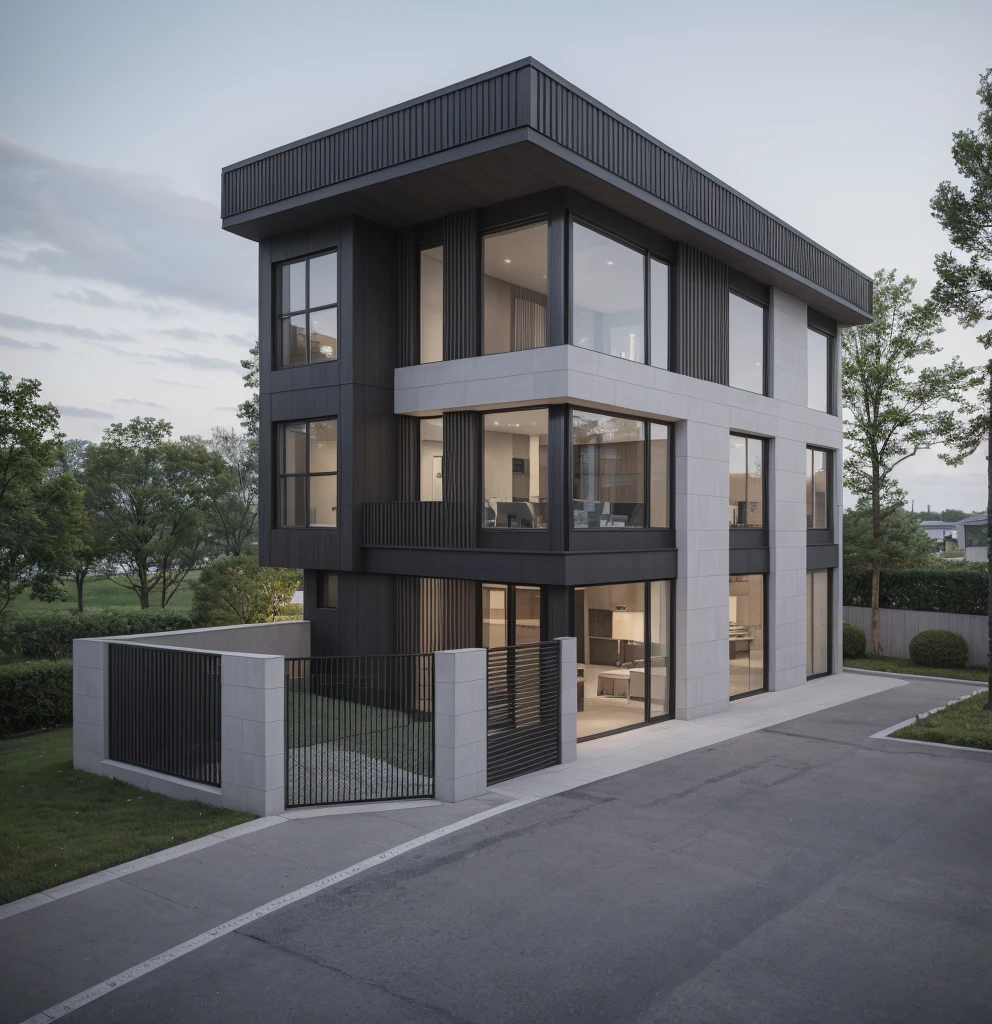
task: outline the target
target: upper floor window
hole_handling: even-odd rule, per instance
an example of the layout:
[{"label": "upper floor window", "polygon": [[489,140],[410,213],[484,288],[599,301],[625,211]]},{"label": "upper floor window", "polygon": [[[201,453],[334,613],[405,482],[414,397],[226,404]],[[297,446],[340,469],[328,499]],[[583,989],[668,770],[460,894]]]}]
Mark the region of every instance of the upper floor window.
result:
[{"label": "upper floor window", "polygon": [[278,456],[279,525],[286,527],[337,527],[337,419],[324,419],[281,424],[279,428]]},{"label": "upper floor window", "polygon": [[483,526],[491,528],[547,528],[548,502],[548,409],[525,409],[486,414],[484,420],[484,471]]},{"label": "upper floor window", "polygon": [[277,365],[281,367],[338,359],[338,260],[336,251],[326,254],[280,265],[277,269]]},{"label": "upper floor window", "polygon": [[806,505],[808,529],[826,529],[830,527],[828,506],[830,453],[821,449],[807,448],[806,457]]},{"label": "upper floor window", "polygon": [[729,526],[734,527],[762,527],[766,525],[764,521],[764,479],[765,443],[762,439],[734,434],[730,435]]},{"label": "upper floor window", "polygon": [[832,398],[833,384],[832,361],[833,338],[809,327],[807,333],[807,362],[808,408],[830,413],[834,411]]},{"label": "upper floor window", "polygon": [[729,295],[729,382],[732,386],[761,394],[765,393],[765,359],[766,311],[764,306],[731,291]]},{"label": "upper floor window", "polygon": [[543,222],[483,236],[483,354],[533,349],[547,346],[548,277],[547,272],[548,246],[547,222]]},{"label": "upper floor window", "polygon": [[419,269],[420,275],[420,363],[426,363],[443,360],[443,246],[435,246],[420,251]]}]

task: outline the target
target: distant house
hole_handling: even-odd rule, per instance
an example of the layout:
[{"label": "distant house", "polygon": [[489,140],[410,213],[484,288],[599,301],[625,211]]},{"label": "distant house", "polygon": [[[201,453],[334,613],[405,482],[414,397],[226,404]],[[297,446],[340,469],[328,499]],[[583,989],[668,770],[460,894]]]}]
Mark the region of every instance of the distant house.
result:
[{"label": "distant house", "polygon": [[978,513],[965,518],[955,525],[958,547],[964,550],[966,560],[988,562],[988,520],[987,513]]},{"label": "distant house", "polygon": [[940,521],[930,520],[921,522],[921,526],[930,538],[938,543],[940,551],[953,550],[957,545],[957,524]]}]

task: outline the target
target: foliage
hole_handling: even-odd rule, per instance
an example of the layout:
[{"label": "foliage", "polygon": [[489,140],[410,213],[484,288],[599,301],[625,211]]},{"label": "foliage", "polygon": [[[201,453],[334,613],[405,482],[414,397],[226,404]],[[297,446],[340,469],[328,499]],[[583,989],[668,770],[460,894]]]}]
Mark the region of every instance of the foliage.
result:
[{"label": "foliage", "polygon": [[29,661],[0,665],[0,736],[72,723],[72,660],[67,659],[52,661]]},{"label": "foliage", "polygon": [[843,659],[860,658],[865,655],[867,643],[865,631],[855,624],[844,621],[843,626]]},{"label": "foliage", "polygon": [[[976,569],[944,567],[934,570],[886,570],[880,574],[880,606],[888,608],[961,614],[987,614],[988,571],[986,563],[972,563]],[[843,604],[852,607],[871,607],[871,572],[867,570],[845,569],[843,576]]]},{"label": "foliage", "polygon": [[272,621],[282,608],[288,605],[301,582],[301,574],[294,570],[260,566],[254,556],[242,556],[217,559],[204,568],[193,587],[193,616],[198,625],[221,625]]},{"label": "foliage", "polygon": [[214,428],[211,439],[205,442],[207,448],[223,460],[225,468],[209,486],[209,499],[206,509],[206,519],[208,528],[222,554],[232,556],[242,555],[256,538],[258,506],[258,467],[257,434],[253,439],[246,435],[222,428]]},{"label": "foliage", "polygon": [[879,512],[880,536],[875,537],[873,513],[868,499],[862,498],[854,508],[845,510],[843,517],[843,549],[845,569],[870,569],[907,568],[926,564],[931,556],[932,543],[917,518],[900,504],[883,506]]},{"label": "foliage", "polygon": [[988,682],[988,670],[981,667],[953,668],[937,668],[916,666],[910,659],[879,655],[844,660],[845,667],[860,669],[875,673],[886,672],[908,676],[921,675],[976,682]]},{"label": "foliage", "polygon": [[961,635],[949,630],[933,629],[920,632],[909,642],[909,653],[912,661],[917,665],[931,667],[962,668],[967,667],[969,656],[968,644]]},{"label": "foliage", "polygon": [[192,628],[193,622],[190,614],[169,609],[142,611],[136,608],[132,610],[110,609],[80,613],[65,611],[41,611],[19,616],[12,615],[4,619],[0,629],[0,646],[27,659],[59,659],[72,657],[72,643],[74,639],[149,633]]},{"label": "foliage", "polygon": [[245,387],[251,391],[251,397],[240,404],[237,412],[238,418],[256,458],[258,454],[258,444],[260,425],[260,399],[259,395],[260,379],[259,346],[257,340],[250,350],[250,359],[241,360],[241,366],[246,372],[243,376]]},{"label": "foliage", "polygon": [[959,509],[945,509],[940,512],[932,514],[927,513],[922,515],[925,520],[945,523],[956,523],[966,518],[969,513]]},{"label": "foliage", "polygon": [[988,708],[986,699],[984,693],[953,701],[940,710],[919,718],[915,722],[893,733],[897,738],[918,740],[984,749],[992,749],[992,709]]}]

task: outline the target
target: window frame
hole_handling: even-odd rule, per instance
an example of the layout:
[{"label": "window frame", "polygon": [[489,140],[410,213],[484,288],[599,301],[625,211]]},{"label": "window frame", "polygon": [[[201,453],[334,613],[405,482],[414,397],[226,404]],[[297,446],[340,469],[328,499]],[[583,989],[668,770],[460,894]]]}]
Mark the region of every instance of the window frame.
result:
[{"label": "window frame", "polygon": [[809,618],[809,585],[810,577],[819,572],[826,573],[827,584],[826,588],[827,614],[826,630],[827,634],[827,669],[823,672],[806,675],[807,680],[821,678],[832,674],[834,658],[833,644],[834,616],[833,600],[834,580],[835,574],[833,568],[823,568],[821,569],[807,569],[807,648],[809,644],[810,623]]},{"label": "window frame", "polygon": [[[728,289],[728,386],[740,391],[744,391],[750,394],[759,394],[763,396],[769,396],[769,304],[759,300],[740,289],[731,285]],[[750,389],[737,387],[729,379],[730,354],[731,340],[729,326],[730,296],[734,296],[762,309],[762,390],[757,392]]]},{"label": "window frame", "polygon": [[[292,369],[307,366],[339,363],[341,354],[341,265],[340,246],[335,246],[280,261],[272,264],[273,328],[273,355],[272,364],[275,370]],[[310,332],[310,317],[312,313],[322,312],[334,308],[337,322],[337,352],[333,359],[312,360],[311,355]],[[337,257],[335,262],[336,280],[335,286],[336,302],[314,307],[310,307],[310,261],[332,254]],[[298,315],[306,316],[306,361],[299,363],[285,363],[281,362],[282,338],[281,323]],[[305,263],[305,308],[297,310],[281,311],[280,279],[283,269],[299,263]]]},{"label": "window frame", "polygon": [[[756,435],[745,434],[731,429],[728,433],[728,448],[729,446],[729,438],[736,437],[749,441],[758,441],[762,447],[762,484],[761,489],[762,523],[758,525],[753,525],[728,522],[728,530],[733,531],[741,530],[745,531],[768,530],[767,518],[768,500],[769,439]],[[729,487],[730,469],[728,463],[728,509],[729,507]],[[745,446],[745,466],[747,463],[747,450]]]},{"label": "window frame", "polygon": [[[315,599],[316,609],[338,611],[340,602],[340,586],[339,573],[335,571],[318,571],[316,575],[316,590]],[[328,585],[333,577],[334,583],[333,587],[334,593],[333,603],[328,603],[327,594]]]},{"label": "window frame", "polygon": [[[807,406],[811,411],[822,412],[828,415],[837,415],[836,406],[836,335],[807,322]],[[813,409],[809,404],[809,374],[808,355],[809,333],[813,333],[825,338],[827,345],[827,393],[826,410]]]},{"label": "window frame", "polygon": [[829,530],[833,528],[833,513],[832,509],[833,489],[833,462],[834,454],[833,450],[814,445],[806,445],[806,465],[810,481],[814,479],[815,470],[810,464],[813,452],[822,452],[826,457],[826,493],[825,497],[826,509],[826,524],[822,526],[815,526],[815,488],[811,485],[808,500],[812,500],[814,525],[809,525],[810,513],[810,507],[807,502],[807,532]]},{"label": "window frame", "polygon": [[[762,687],[748,690],[738,694],[728,694],[728,701],[741,700],[769,690],[769,650],[768,635],[770,600],[769,596],[771,572],[756,572],[754,573],[729,573],[728,578],[728,591],[730,580],[734,577],[746,576],[748,577],[757,576],[762,578]],[[729,634],[728,636],[728,692],[729,690]],[[729,611],[728,613],[728,635],[729,633]]]},{"label": "window frame", "polygon": [[[552,528],[551,520],[554,513],[551,497],[552,486],[551,481],[551,466],[552,418],[551,413],[552,405],[540,405],[536,406],[509,406],[504,408],[488,409],[481,413],[479,473],[481,477],[482,505],[483,522],[479,529],[487,533],[503,535],[536,534],[548,536]],[[531,413],[544,410],[548,418],[548,471],[547,486],[548,494],[545,500],[547,504],[546,523],[540,527],[509,527],[489,526],[484,523],[486,464],[486,437],[485,418],[489,415],[501,415],[505,413]],[[492,584],[496,581],[486,581]]]},{"label": "window frame", "polygon": [[[336,485],[336,504],[334,508],[337,517],[341,505],[339,488],[341,439],[340,434],[340,418],[336,416],[321,416],[305,419],[282,421],[276,424],[276,446],[275,499],[277,529],[306,530],[336,530],[340,527],[338,522],[334,524],[310,524],[310,481],[312,477],[334,477]],[[334,421],[336,425],[336,441],[335,464],[338,468],[333,471],[310,472],[310,424]],[[284,471],[286,428],[300,424],[306,424],[306,470],[302,473],[288,473]],[[307,521],[304,525],[286,524],[283,496],[285,479],[300,477],[305,478],[305,517]]]}]

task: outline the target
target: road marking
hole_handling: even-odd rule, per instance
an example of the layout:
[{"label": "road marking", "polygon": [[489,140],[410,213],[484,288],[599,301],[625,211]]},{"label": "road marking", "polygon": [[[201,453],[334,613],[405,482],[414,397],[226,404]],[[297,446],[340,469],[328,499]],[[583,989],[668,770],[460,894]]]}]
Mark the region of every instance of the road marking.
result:
[{"label": "road marking", "polygon": [[436,840],[505,812],[539,800],[537,796],[527,796],[493,807],[415,838],[273,900],[226,922],[126,970],[111,978],[30,1017],[22,1024],[41,1024],[58,1019],[185,955],[270,914],[397,857]]}]

